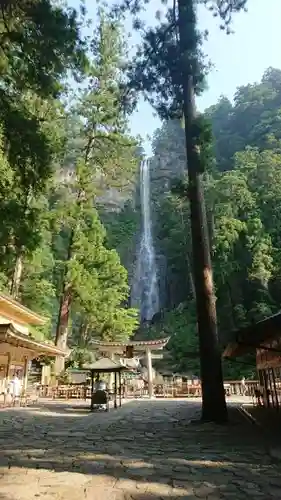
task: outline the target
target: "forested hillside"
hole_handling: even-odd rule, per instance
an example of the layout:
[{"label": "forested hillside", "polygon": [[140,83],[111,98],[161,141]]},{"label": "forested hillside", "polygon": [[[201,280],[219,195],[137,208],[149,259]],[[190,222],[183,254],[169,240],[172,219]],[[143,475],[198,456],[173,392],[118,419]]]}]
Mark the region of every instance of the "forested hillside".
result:
[{"label": "forested hillside", "polygon": [[[281,167],[280,145],[281,129],[281,70],[270,68],[265,72],[261,82],[237,89],[233,103],[223,97],[205,113],[213,125],[215,157],[204,177],[204,183],[215,280],[220,339],[223,345],[233,330],[274,313],[280,309],[281,274],[280,261]],[[198,371],[198,360],[191,354],[198,350],[195,325],[196,319],[193,301],[191,246],[188,203],[173,186],[175,176],[183,179],[184,151],[184,134],[179,122],[167,122],[155,133],[152,163],[154,189],[159,192],[156,170],[166,178],[164,191],[154,204],[155,217],[154,234],[158,252],[165,255],[167,262],[167,292],[162,319],[147,335],[163,335],[163,329],[174,335],[169,345],[175,367],[189,371]],[[251,366],[225,363],[226,376],[240,376],[242,368],[246,375]]]},{"label": "forested hillside", "polygon": [[[122,27],[119,22],[112,22],[103,11],[99,9],[92,37],[82,38],[83,28],[88,22],[84,8],[78,11],[65,7],[61,2],[16,2],[1,14],[1,30],[6,33],[5,44],[0,56],[1,87],[0,136],[0,291],[10,294],[50,320],[42,330],[33,334],[54,340],[61,348],[67,344],[72,348],[71,361],[80,362],[87,358],[89,343],[93,336],[111,339],[126,338],[131,335],[138,323],[136,311],[128,308],[129,286],[127,272],[116,249],[125,244],[123,236],[119,242],[119,229],[131,213],[137,172],[139,148],[137,140],[129,135],[127,107],[123,102],[124,90],[123,72],[127,55]],[[131,238],[134,233],[134,217],[129,216],[131,226],[126,225],[125,233]],[[112,210],[117,217],[112,221]]]}]

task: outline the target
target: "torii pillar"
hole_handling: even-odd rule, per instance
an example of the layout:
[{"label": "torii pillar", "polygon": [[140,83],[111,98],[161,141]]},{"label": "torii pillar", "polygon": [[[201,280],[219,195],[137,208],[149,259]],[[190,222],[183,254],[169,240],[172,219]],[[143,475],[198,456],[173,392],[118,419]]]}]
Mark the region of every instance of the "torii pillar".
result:
[{"label": "torii pillar", "polygon": [[146,349],[146,360],[147,364],[148,384],[148,395],[151,400],[154,396],[153,380],[152,363],[151,349],[148,346]]}]

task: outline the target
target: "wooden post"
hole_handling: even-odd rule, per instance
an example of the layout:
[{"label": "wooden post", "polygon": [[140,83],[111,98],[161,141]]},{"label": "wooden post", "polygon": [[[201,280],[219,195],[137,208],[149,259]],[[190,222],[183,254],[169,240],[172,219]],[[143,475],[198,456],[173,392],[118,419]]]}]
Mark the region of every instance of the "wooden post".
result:
[{"label": "wooden post", "polygon": [[117,373],[115,370],[114,375],[114,381],[115,385],[114,392],[114,408],[117,408]]},{"label": "wooden post", "polygon": [[150,348],[147,348],[146,351],[147,368],[148,380],[148,394],[150,399],[152,399],[154,395],[153,392],[153,382],[152,365],[152,361],[151,352]]},{"label": "wooden post", "polygon": [[[112,392],[113,385],[114,381],[114,374],[112,373],[110,373],[109,378],[109,391]],[[111,353],[110,358],[113,361],[115,361],[115,358],[114,353]]]},{"label": "wooden post", "polygon": [[92,412],[93,409],[93,398],[94,382],[94,373],[91,369],[91,403],[90,408]]},{"label": "wooden post", "polygon": [[5,385],[4,402],[4,406],[6,403],[8,394],[7,394],[9,383],[9,376],[11,360],[11,355],[9,352],[7,355],[7,363],[5,373]]},{"label": "wooden post", "polygon": [[29,361],[28,357],[25,357],[24,364],[23,384],[22,390],[22,394],[25,398],[26,396],[27,389],[28,377],[28,367]]},{"label": "wooden post", "polygon": [[121,378],[121,371],[119,371],[119,407],[121,407],[122,403],[122,393]]}]

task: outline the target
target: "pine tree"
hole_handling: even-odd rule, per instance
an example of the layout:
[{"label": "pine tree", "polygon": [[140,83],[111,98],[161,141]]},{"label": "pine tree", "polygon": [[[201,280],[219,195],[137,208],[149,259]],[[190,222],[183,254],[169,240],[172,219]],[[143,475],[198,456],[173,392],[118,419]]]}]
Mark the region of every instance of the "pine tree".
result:
[{"label": "pine tree", "polygon": [[[66,349],[71,309],[80,313],[82,323],[87,331],[104,338],[115,338],[130,336],[137,325],[137,321],[135,312],[122,307],[127,301],[129,292],[126,269],[121,265],[119,257],[116,251],[107,249],[105,245],[106,233],[94,204],[95,190],[93,189],[94,183],[91,168],[80,162],[76,167],[75,179],[71,181],[71,190],[65,190],[65,199],[61,198],[56,209],[56,214],[58,222],[58,240],[64,239],[60,248],[64,248],[64,258],[56,264],[61,266],[61,280],[60,307],[58,317],[56,333],[56,344],[62,348]],[[62,360],[57,360],[56,372],[60,372],[63,368]]]},{"label": "pine tree", "polygon": [[[64,349],[66,346],[71,307],[77,300],[84,312],[91,316],[91,322],[98,324],[101,331],[118,332],[118,321],[122,327],[120,333],[124,334],[124,321],[120,323],[121,317],[127,319],[126,312],[116,312],[116,307],[126,301],[128,292],[126,272],[121,265],[116,252],[106,250],[104,229],[99,219],[97,209],[98,195],[110,185],[122,189],[131,178],[136,166],[135,151],[136,144],[127,133],[127,123],[122,101],[124,94],[122,76],[122,69],[124,62],[122,51],[122,33],[118,24],[106,19],[104,12],[99,12],[99,26],[91,43],[92,55],[88,88],[82,92],[74,113],[77,118],[75,127],[79,132],[75,146],[65,160],[65,168],[61,171],[70,181],[64,193],[65,199],[60,202],[57,214],[60,224],[60,237],[64,239],[61,277],[60,304],[55,343]],[[61,372],[62,364],[58,361],[56,370]],[[99,311],[99,318],[93,315],[93,311]],[[135,325],[135,317],[133,313],[133,320],[130,324]]]}]

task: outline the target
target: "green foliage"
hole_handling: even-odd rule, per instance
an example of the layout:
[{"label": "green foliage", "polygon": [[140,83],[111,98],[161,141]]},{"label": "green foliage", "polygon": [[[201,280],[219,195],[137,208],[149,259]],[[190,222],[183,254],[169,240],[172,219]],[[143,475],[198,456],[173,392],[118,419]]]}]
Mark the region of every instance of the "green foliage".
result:
[{"label": "green foliage", "polygon": [[42,219],[47,205],[46,200],[48,185],[53,169],[53,163],[59,156],[62,146],[61,125],[64,115],[63,105],[58,98],[67,89],[63,83],[67,75],[82,75],[87,65],[84,42],[80,35],[80,22],[76,10],[71,10],[46,0],[3,3],[0,14],[1,38],[0,74],[2,83],[0,94],[0,168],[1,172],[0,195],[0,216],[2,223],[0,227],[0,264],[7,277],[5,287],[16,296],[20,294],[15,282],[20,280],[21,266],[15,277],[14,272],[17,263],[29,258],[42,242]]},{"label": "green foliage", "polygon": [[167,306],[173,306],[184,301],[190,296],[192,288],[192,280],[190,258],[190,229],[188,224],[189,210],[188,202],[183,198],[170,193],[164,197],[160,197],[154,204],[154,209],[157,215],[155,239],[158,252],[166,256],[167,270]]},{"label": "green foliage", "polygon": [[[216,291],[219,331],[222,348],[232,337],[232,331],[268,316],[280,310],[281,275],[280,268],[280,213],[281,207],[280,198],[281,188],[280,175],[279,130],[277,126],[281,91],[280,71],[272,69],[266,71],[261,83],[251,86],[251,96],[255,96],[255,100],[242,100],[232,108],[231,103],[224,99],[207,111],[207,115],[212,121],[216,138],[217,156],[217,169],[213,168],[203,176],[212,248],[212,257]],[[182,190],[173,189],[175,173],[183,187],[186,179],[180,167],[184,162],[184,135],[180,133],[180,122],[166,122],[154,137],[154,155],[160,155],[161,163],[157,163],[165,172],[169,188],[154,197],[155,224],[153,228],[156,242],[167,262],[167,274],[170,287],[166,308],[171,309],[181,302],[188,301],[187,311],[192,298],[192,279],[193,267],[185,257],[191,254],[190,230],[187,201],[182,196]],[[225,377],[234,379],[243,376],[255,376],[253,369],[254,360],[250,357],[241,360],[224,362]],[[176,309],[166,313],[161,324],[165,332],[170,313],[173,318],[182,315],[186,338],[192,335],[190,331],[190,319],[186,317],[186,313]],[[184,348],[179,348],[177,353],[173,353],[172,360],[177,360],[177,366],[188,367],[188,357],[183,354]],[[262,96],[257,113],[256,99],[258,95]],[[249,132],[241,134],[250,121]],[[227,159],[228,168],[224,168],[223,159]],[[173,287],[172,272],[177,276]],[[163,170],[154,172],[155,179]]]},{"label": "green foliage", "polygon": [[98,209],[102,203],[102,195],[106,189],[123,188],[132,183],[136,162],[136,143],[127,133],[127,117],[122,105],[123,88],[121,71],[123,58],[123,46],[120,26],[107,18],[103,11],[99,11],[99,24],[90,45],[91,55],[87,88],[82,91],[71,114],[69,129],[77,132],[75,140],[68,138],[60,175],[64,181],[58,193],[53,197],[56,259],[57,259],[57,287],[60,306],[57,325],[56,341],[67,337],[71,311],[74,316],[72,320],[76,323],[75,314],[79,313],[78,328],[83,338],[82,346],[78,344],[83,349],[93,336],[100,336],[106,338],[128,338],[137,326],[136,312],[126,308],[129,292],[127,272],[121,264],[118,252],[106,246],[106,231],[100,220]]},{"label": "green foliage", "polygon": [[64,89],[62,82],[68,72],[80,74],[85,68],[87,61],[85,53],[85,45],[80,36],[80,23],[76,9],[66,9],[48,0],[32,1],[15,2],[10,8],[0,13],[1,33],[1,46],[0,71],[2,82],[0,97],[0,120],[5,140],[5,152],[11,167],[18,178],[20,186],[28,192],[31,188],[37,190],[42,187],[50,175],[51,161],[53,156],[55,143],[50,140],[50,128],[45,124],[56,121],[56,115],[60,114],[58,102],[54,100]]},{"label": "green foliage", "polygon": [[[153,28],[143,26],[136,17],[141,9],[141,2],[131,2],[130,7],[131,12],[135,19],[135,29],[142,29],[142,44],[139,48],[133,63],[128,66],[129,92],[141,92],[156,110],[160,117],[164,119],[173,118],[181,118],[183,114],[183,89],[182,85],[183,69],[187,62],[192,71],[196,93],[200,94],[204,87],[204,78],[209,66],[205,61],[201,48],[204,35],[195,30],[192,37],[189,37],[190,47],[188,54],[183,54],[179,44],[178,35],[179,20],[178,15],[178,9],[166,8],[165,20],[160,22]],[[191,31],[189,26],[187,31]]]},{"label": "green foliage", "polygon": [[[143,336],[149,339],[161,338],[170,335],[170,340],[164,352],[164,359],[155,362],[155,366],[161,371],[167,369],[175,373],[179,373],[196,376],[200,376],[199,349],[195,306],[193,300],[187,303],[181,303],[178,307],[170,311],[166,312],[158,323],[150,327]],[[223,360],[223,366],[224,376],[225,380],[239,380],[244,376],[248,378],[255,378],[255,358],[252,354],[237,360]]]},{"label": "green foliage", "polygon": [[[64,302],[67,289],[70,310],[67,319],[73,356],[77,360],[88,357],[89,345],[94,335],[103,338],[128,338],[137,326],[137,312],[127,308],[129,290],[127,274],[115,249],[117,232],[111,219],[112,231],[108,237],[99,217],[98,209],[106,212],[107,206],[101,199],[106,191],[114,189],[126,197],[131,193],[137,164],[136,151],[137,142],[128,133],[126,110],[124,106],[124,63],[126,56],[121,25],[110,21],[103,12],[99,12],[93,39],[83,40],[80,33],[86,14],[83,7],[79,16],[76,10],[64,7],[61,2],[30,0],[4,5],[0,15],[2,29],[0,67],[2,79],[0,122],[0,288],[6,292],[11,292],[25,304],[48,318],[47,325],[31,332],[37,339],[55,338],[56,324],[60,321],[59,308]],[[128,234],[128,241],[134,230],[134,211],[125,207],[120,213],[120,224]],[[82,83],[75,96],[71,96],[65,80],[70,77]]]},{"label": "green foliage", "polygon": [[[77,11],[73,9],[67,9],[60,4],[47,0],[24,0],[13,2],[9,9],[2,9],[0,18],[2,47],[1,64],[1,75],[9,91],[16,90],[25,90],[26,84],[41,95],[55,95],[62,88],[58,81],[68,68],[80,71],[86,62],[84,41],[80,38],[80,25]],[[48,44],[42,44],[44,40],[48,40]]]},{"label": "green foliage", "polygon": [[[60,223],[57,227],[56,245],[58,249],[58,258],[61,253],[60,248],[65,249],[62,260],[57,262],[62,269],[61,279],[71,292],[71,304],[75,311],[80,313],[82,322],[87,324],[88,333],[90,328],[93,335],[116,338],[123,335],[125,337],[130,336],[137,325],[135,312],[122,308],[122,304],[126,303],[129,291],[127,280],[127,272],[120,262],[120,258],[115,250],[107,249],[105,245],[106,232],[100,220],[97,210],[93,204],[94,196],[92,170],[84,164],[78,163],[76,168],[75,179],[71,184],[71,194],[67,185],[65,195],[56,206],[57,219]],[[60,300],[64,300],[64,293],[63,288],[60,294]]]},{"label": "green foliage", "polygon": [[113,248],[117,250],[120,256],[122,263],[129,266],[132,255],[134,251],[135,237],[138,232],[140,225],[140,212],[134,208],[130,202],[127,202],[119,212],[109,212],[103,211],[101,214],[101,218],[107,232],[106,241],[107,248]]},{"label": "green foliage", "polygon": [[142,42],[137,51],[136,57],[132,63],[128,65],[128,75],[129,79],[128,94],[134,94],[141,92],[154,108],[162,119],[179,118],[183,117],[184,87],[183,83],[188,74],[192,76],[195,93],[200,94],[205,86],[205,76],[210,66],[206,60],[201,48],[203,40],[207,37],[207,32],[201,33],[196,27],[196,16],[193,7],[197,2],[205,4],[216,16],[220,16],[222,23],[221,28],[230,33],[230,24],[233,14],[246,7],[247,0],[197,0],[193,2],[175,1],[172,7],[168,7],[165,0],[161,2],[165,11],[164,15],[157,10],[155,14],[158,24],[153,27],[147,27],[141,18],[141,14],[150,0],[121,0],[113,6],[113,14],[129,11],[133,19],[133,27],[142,33]]},{"label": "green foliage", "polygon": [[99,23],[90,45],[91,53],[88,82],[88,87],[81,94],[77,104],[77,114],[82,118],[81,133],[86,143],[85,160],[90,161],[97,174],[97,180],[100,179],[100,185],[103,190],[110,186],[121,190],[130,183],[136,168],[136,156],[135,151],[137,143],[128,132],[128,128],[126,110],[123,105],[124,91],[124,82],[123,75],[125,62],[127,55],[123,40],[123,30],[119,23],[109,20],[104,12],[99,11]]},{"label": "green foliage", "polygon": [[199,375],[199,362],[198,341],[196,321],[196,313],[193,300],[188,303],[182,303],[176,308],[166,312],[158,322],[150,327],[143,335],[148,339],[162,338],[165,336],[170,336],[170,340],[164,352],[164,360],[157,362],[160,370],[163,364],[166,369],[168,368],[175,372],[188,373],[191,375]]},{"label": "green foliage", "polygon": [[[20,289],[21,301],[35,311],[51,319],[56,309],[56,291],[52,279],[53,269],[55,264],[53,254],[51,250],[51,234],[49,231],[45,230],[42,236],[42,243],[31,255],[24,260],[22,278]],[[50,325],[46,328],[50,331]],[[49,332],[49,337],[51,332]]]},{"label": "green foliage", "polygon": [[213,124],[213,131],[215,138],[215,144],[216,156],[219,170],[228,170],[233,168],[234,164],[234,156],[236,152],[242,151],[248,146],[256,147],[260,150],[267,150],[272,149],[278,152],[280,147],[281,131],[280,127],[281,105],[280,93],[281,85],[281,71],[273,68],[268,68],[265,72],[259,84],[249,84],[237,89],[234,99],[233,105],[223,96],[217,104],[210,107],[206,112]]},{"label": "green foliage", "polygon": [[223,23],[220,26],[221,29],[226,29],[227,34],[231,33],[230,25],[231,23],[233,14],[242,10],[246,10],[248,0],[197,0],[198,2],[203,4],[212,12],[215,17],[219,16]]}]

